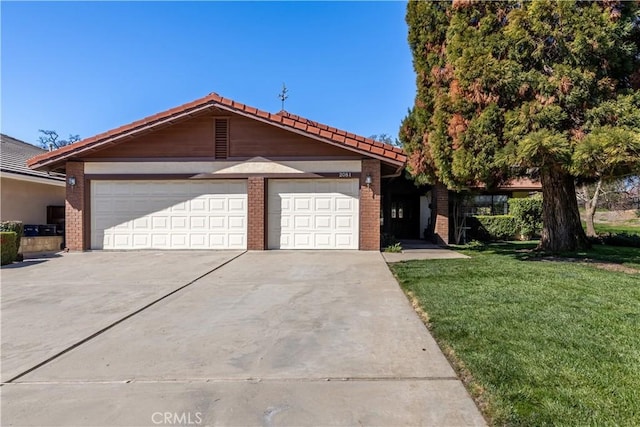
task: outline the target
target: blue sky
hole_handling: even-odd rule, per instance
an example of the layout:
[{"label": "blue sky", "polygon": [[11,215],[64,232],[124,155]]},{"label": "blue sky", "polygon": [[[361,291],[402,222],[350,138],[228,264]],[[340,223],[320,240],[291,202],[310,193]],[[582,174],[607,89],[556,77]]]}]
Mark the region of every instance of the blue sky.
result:
[{"label": "blue sky", "polygon": [[88,137],[201,97],[213,92],[270,112],[278,112],[281,106],[277,96],[284,81],[290,91],[285,110],[365,136],[383,133],[397,136],[399,125],[415,95],[415,82],[404,19],[406,2],[31,2],[3,2],[1,7],[1,132],[36,144],[40,129],[54,129],[64,138],[71,133]]}]

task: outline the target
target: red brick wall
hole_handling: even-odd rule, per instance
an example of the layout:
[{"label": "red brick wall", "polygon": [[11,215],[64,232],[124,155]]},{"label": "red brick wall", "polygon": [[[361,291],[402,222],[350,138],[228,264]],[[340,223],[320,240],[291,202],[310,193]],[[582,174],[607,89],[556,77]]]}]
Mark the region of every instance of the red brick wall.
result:
[{"label": "red brick wall", "polygon": [[436,219],[434,233],[438,244],[449,244],[449,200],[447,188],[442,184],[438,183],[434,188],[435,197]]},{"label": "red brick wall", "polygon": [[266,181],[264,177],[249,177],[247,186],[248,188],[248,225],[247,248],[250,250],[262,250],[266,249],[265,215]]},{"label": "red brick wall", "polygon": [[[362,160],[362,171],[360,181],[360,199],[359,203],[360,215],[360,226],[359,246],[360,250],[380,250],[380,201],[381,195],[380,191],[381,179],[381,174],[380,161],[371,159]],[[369,189],[364,181],[369,174],[372,178],[372,182]]]},{"label": "red brick wall", "polygon": [[[66,246],[69,250],[80,251],[87,249],[85,245],[85,220],[84,216],[85,212],[85,193],[84,162],[67,162],[66,169],[67,185],[66,183],[65,234]],[[76,182],[75,186],[71,186],[68,182],[70,177],[75,177]]]}]

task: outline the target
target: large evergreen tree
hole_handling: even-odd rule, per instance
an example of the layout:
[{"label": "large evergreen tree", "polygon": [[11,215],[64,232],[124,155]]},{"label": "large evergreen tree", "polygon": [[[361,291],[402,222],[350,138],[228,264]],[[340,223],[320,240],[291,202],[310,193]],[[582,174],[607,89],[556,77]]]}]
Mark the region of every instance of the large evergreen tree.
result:
[{"label": "large evergreen tree", "polygon": [[[483,183],[490,187],[513,177],[533,175],[542,182],[544,227],[540,247],[550,251],[571,251],[589,246],[580,222],[574,179],[594,177],[600,172],[609,174],[637,170],[640,163],[640,125],[637,120],[640,103],[640,16],[637,2],[605,1],[601,2],[536,0],[524,2],[456,0],[452,2],[436,1],[409,2],[406,17],[417,80],[416,103],[402,123],[400,138],[410,157],[409,169],[419,182],[441,181],[452,190]],[[604,159],[606,167],[597,166]]]}]

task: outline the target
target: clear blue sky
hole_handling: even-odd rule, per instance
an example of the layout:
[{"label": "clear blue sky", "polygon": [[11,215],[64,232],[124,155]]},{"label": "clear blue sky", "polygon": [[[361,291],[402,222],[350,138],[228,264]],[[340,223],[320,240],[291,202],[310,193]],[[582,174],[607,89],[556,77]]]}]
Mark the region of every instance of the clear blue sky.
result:
[{"label": "clear blue sky", "polygon": [[404,18],[406,2],[102,2],[28,3],[2,1],[1,8],[1,129],[3,133],[33,143],[37,142],[39,129],[54,129],[63,137],[73,133],[85,138],[215,92],[243,103],[272,112],[278,112],[281,106],[277,96],[284,81],[290,91],[285,110],[365,136],[383,133],[396,137],[400,122],[413,102],[415,83]]}]

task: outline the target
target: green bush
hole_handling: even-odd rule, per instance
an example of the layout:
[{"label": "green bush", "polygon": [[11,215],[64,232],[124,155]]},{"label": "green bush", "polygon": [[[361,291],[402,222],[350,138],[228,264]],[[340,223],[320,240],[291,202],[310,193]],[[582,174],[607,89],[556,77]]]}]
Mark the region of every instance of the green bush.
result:
[{"label": "green bush", "polygon": [[386,248],[393,245],[398,244],[399,242],[395,237],[394,235],[387,233],[382,233],[381,236],[381,246],[382,248]]},{"label": "green bush", "polygon": [[519,229],[519,233],[527,239],[539,235],[542,229],[543,224],[542,219],[543,212],[542,203],[542,196],[538,194],[534,196],[526,198],[512,198],[508,200],[509,208],[509,212],[516,220],[517,225]]},{"label": "green bush", "polygon": [[17,255],[16,244],[16,238],[17,236],[15,232],[8,232],[2,231],[0,234],[0,239],[1,265],[11,264],[12,262],[16,260]]},{"label": "green bush", "polygon": [[493,216],[477,215],[473,217],[477,222],[478,231],[474,232],[472,237],[481,240],[511,240],[518,232],[518,224],[516,218],[511,215],[497,215]]},{"label": "green bush", "polygon": [[23,231],[24,227],[23,223],[20,221],[2,221],[0,224],[0,232],[14,232],[16,235],[16,239],[15,243],[16,249],[16,255],[19,251],[21,239],[23,235]]},{"label": "green bush", "polygon": [[385,247],[384,252],[391,253],[401,253],[402,251],[402,247],[400,243],[399,242],[392,245]]}]

